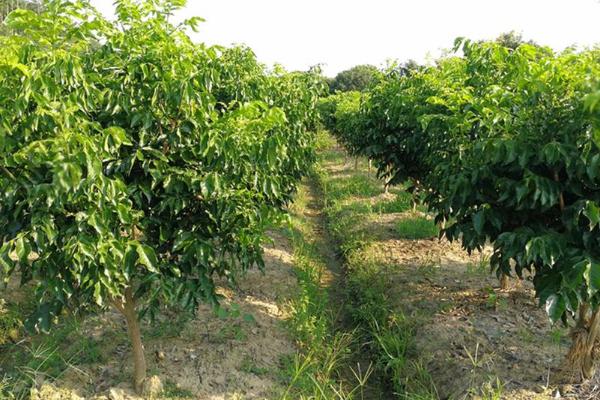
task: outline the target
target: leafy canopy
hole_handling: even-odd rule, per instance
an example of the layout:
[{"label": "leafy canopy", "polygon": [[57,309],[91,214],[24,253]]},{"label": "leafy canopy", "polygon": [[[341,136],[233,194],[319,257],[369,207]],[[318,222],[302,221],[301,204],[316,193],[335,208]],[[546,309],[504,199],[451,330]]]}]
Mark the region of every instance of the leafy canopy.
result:
[{"label": "leafy canopy", "polygon": [[319,77],[311,73],[267,74],[248,49],[226,49],[193,43],[186,33],[200,22],[196,17],[174,26],[168,19],[185,1],[178,0],[116,1],[116,22],[107,21],[85,1],[51,0],[40,14],[21,9],[10,13],[5,24],[16,34],[0,38],[0,213],[0,274],[5,280],[17,271],[23,283],[33,281],[40,304],[29,326],[45,330],[65,306],[80,309],[102,307],[131,288],[143,309],[153,311],[162,303],[178,303],[191,309],[200,301],[216,302],[214,277],[233,279],[248,267],[262,264],[261,246],[265,229],[277,218],[312,161],[313,136],[306,129],[314,117],[312,111],[321,90]]},{"label": "leafy canopy", "polygon": [[354,129],[339,133],[348,147],[375,160],[381,176],[388,176],[396,183],[409,179],[426,188],[428,207],[437,214],[437,220],[450,222],[444,233],[450,240],[460,240],[468,251],[480,249],[489,241],[493,243],[492,267],[499,273],[521,275],[524,270],[532,271],[537,295],[554,321],[575,315],[581,303],[586,303],[597,309],[600,303],[600,142],[598,132],[598,92],[592,91],[592,83],[600,74],[600,56],[597,50],[556,54],[548,48],[526,44],[513,47],[502,44],[457,40],[457,48],[463,51],[465,57],[451,57],[441,60],[434,66],[418,69],[407,75],[392,74],[367,93],[355,117]]}]

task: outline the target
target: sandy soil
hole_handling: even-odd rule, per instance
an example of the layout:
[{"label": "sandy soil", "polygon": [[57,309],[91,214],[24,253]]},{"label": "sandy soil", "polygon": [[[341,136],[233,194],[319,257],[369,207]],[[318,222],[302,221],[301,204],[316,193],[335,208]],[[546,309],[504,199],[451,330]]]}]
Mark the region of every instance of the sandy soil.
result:
[{"label": "sandy soil", "polygon": [[554,369],[560,364],[569,344],[563,330],[552,327],[544,311],[537,306],[530,281],[520,282],[513,280],[511,289],[504,291],[500,290],[498,280],[479,266],[480,255],[467,256],[457,245],[442,241],[407,241],[390,239],[376,244],[373,253],[389,266],[389,296],[395,306],[416,321],[415,347],[413,357],[422,361],[435,382],[440,398],[471,398],[470,390],[490,390],[497,386],[497,378],[502,384],[503,399],[523,399],[548,398],[541,395],[551,393]]}]

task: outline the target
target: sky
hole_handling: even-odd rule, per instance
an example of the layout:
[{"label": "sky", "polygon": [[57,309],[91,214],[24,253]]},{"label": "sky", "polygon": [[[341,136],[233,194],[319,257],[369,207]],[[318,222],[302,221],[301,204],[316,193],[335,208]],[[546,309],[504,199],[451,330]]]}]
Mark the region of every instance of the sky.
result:
[{"label": "sky", "polygon": [[[405,61],[412,59],[422,63],[438,58],[444,49],[451,48],[456,37],[467,37],[475,40],[495,38],[504,32],[517,31],[526,39],[561,50],[572,45],[583,47],[600,44],[600,0],[339,0],[188,0],[188,5],[178,17],[200,16],[206,20],[192,37],[198,42],[223,45],[244,44],[252,48],[260,61],[270,66],[278,62],[289,70],[305,70],[314,65],[321,64],[325,75],[331,76],[359,64],[382,66],[389,60]],[[112,0],[90,0],[94,5],[108,16],[112,15]]]}]

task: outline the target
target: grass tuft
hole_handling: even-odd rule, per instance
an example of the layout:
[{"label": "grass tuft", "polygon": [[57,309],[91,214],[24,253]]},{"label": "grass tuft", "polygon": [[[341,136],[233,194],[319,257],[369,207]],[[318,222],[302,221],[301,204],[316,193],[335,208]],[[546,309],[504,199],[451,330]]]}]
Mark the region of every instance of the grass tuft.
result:
[{"label": "grass tuft", "polygon": [[399,237],[403,239],[417,240],[422,239],[429,239],[437,237],[439,234],[439,229],[433,221],[423,216],[412,217],[403,219],[397,222],[396,227],[396,231]]}]

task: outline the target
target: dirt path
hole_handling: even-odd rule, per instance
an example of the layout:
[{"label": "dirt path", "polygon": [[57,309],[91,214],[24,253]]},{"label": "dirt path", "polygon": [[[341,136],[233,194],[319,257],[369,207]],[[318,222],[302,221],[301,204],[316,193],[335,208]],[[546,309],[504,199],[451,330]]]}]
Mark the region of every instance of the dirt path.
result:
[{"label": "dirt path", "polygon": [[[306,206],[303,212],[304,222],[310,230],[310,237],[320,257],[327,269],[323,274],[322,287],[328,291],[330,300],[329,305],[332,313],[335,317],[334,328],[336,332],[355,333],[355,327],[347,314],[346,305],[348,297],[345,281],[345,272],[344,262],[340,247],[329,230],[327,217],[324,211],[324,197],[318,181],[313,177],[304,183],[306,196]],[[354,343],[352,353],[341,372],[341,379],[349,387],[354,387],[357,383],[356,373],[368,371],[371,363],[370,359],[359,343]],[[375,382],[368,380],[359,398],[368,399],[380,398],[381,390]]]},{"label": "dirt path", "polygon": [[335,312],[337,329],[344,329],[344,315],[343,310],[345,301],[344,282],[343,264],[338,254],[338,247],[329,234],[327,228],[327,221],[323,211],[323,195],[314,178],[306,182],[307,203],[304,212],[305,221],[312,233],[311,238],[316,247],[321,258],[327,267],[323,275],[322,285],[329,291],[331,302],[331,309]]}]

